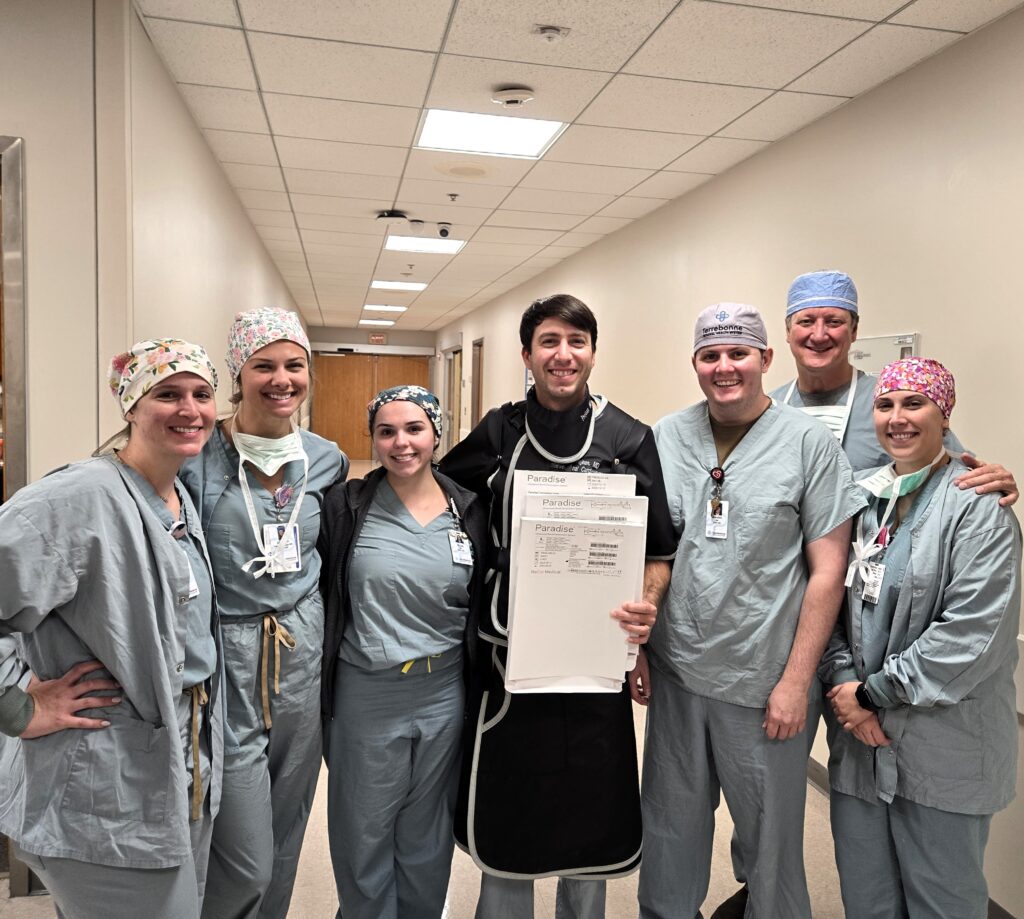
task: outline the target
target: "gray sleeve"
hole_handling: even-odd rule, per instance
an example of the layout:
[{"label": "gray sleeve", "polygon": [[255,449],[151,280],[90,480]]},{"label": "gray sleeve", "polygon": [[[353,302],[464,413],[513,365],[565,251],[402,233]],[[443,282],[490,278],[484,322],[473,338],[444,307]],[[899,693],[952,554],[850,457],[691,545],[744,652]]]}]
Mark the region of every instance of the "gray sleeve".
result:
[{"label": "gray sleeve", "polygon": [[825,685],[834,685],[854,681],[859,679],[854,663],[853,656],[845,626],[845,609],[840,614],[822,657],[818,670],[819,677]]},{"label": "gray sleeve", "polygon": [[31,695],[16,686],[0,688],[0,734],[16,737],[26,730],[34,711],[34,703]]},{"label": "gray sleeve", "polygon": [[822,426],[822,431],[805,434],[804,459],[805,488],[800,508],[801,527],[806,542],[812,542],[826,535],[857,513],[867,503],[862,490],[854,484],[850,464],[833,435]]}]

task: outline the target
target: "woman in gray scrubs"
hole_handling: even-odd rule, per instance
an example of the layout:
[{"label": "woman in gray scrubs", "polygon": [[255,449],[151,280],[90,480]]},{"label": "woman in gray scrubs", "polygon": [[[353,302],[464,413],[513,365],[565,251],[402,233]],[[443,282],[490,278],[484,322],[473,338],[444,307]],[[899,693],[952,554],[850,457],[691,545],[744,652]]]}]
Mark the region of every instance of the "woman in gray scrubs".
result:
[{"label": "woman in gray scrubs", "polygon": [[1014,515],[994,497],[956,488],[954,481],[967,468],[942,447],[955,399],[953,376],[937,361],[909,357],[885,367],[875,387],[874,416],[877,438],[895,462],[858,481],[872,498],[857,522],[848,580],[848,602],[820,668],[835,717],[829,717],[831,817],[844,906],[848,919],[984,919],[988,908],[983,859],[992,814],[1006,806],[1014,796],[1018,731],[1013,680],[1020,601],[1021,533]]},{"label": "woman in gray scrubs", "polygon": [[320,563],[316,548],[324,490],[344,475],[348,463],[335,444],[297,427],[293,419],[307,397],[310,385],[308,340],[296,313],[275,309],[259,309],[238,314],[230,330],[227,362],[235,390],[236,414],[216,428],[203,453],[183,467],[182,479],[200,510],[209,545],[221,619],[225,661],[227,718],[225,737],[224,796],[214,831],[203,916],[218,919],[256,917],[286,918],[300,850],[318,778],[322,749],[319,709],[323,613],[318,587]]},{"label": "woman in gray scrubs", "polygon": [[322,581],[327,611],[323,677],[329,775],[328,822],[332,859],[344,919],[440,919],[444,906],[453,849],[453,816],[464,725],[465,675],[473,672],[487,517],[476,496],[432,469],[432,456],[441,436],[441,410],[435,395],[419,386],[407,386],[381,391],[369,405],[369,428],[380,467],[364,478],[332,489],[325,503],[320,543],[325,564]]},{"label": "woman in gray scrubs", "polygon": [[200,452],[214,425],[216,373],[203,349],[179,340],[142,341],[112,361],[110,383],[127,424],[128,442],[118,451],[65,467],[20,490],[0,511],[0,733],[0,800],[0,830],[14,841],[16,855],[44,880],[60,915],[80,919],[199,919],[212,822],[218,802],[222,752],[217,629],[211,574],[197,513],[176,475],[183,461]]}]

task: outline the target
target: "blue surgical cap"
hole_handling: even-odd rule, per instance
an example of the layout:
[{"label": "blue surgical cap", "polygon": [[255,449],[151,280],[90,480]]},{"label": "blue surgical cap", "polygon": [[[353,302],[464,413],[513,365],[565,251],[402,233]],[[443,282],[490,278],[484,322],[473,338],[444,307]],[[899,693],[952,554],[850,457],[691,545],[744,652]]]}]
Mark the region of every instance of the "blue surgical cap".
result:
[{"label": "blue surgical cap", "polygon": [[791,284],[788,295],[786,318],[803,309],[830,307],[846,310],[854,314],[858,314],[858,295],[853,281],[847,274],[837,271],[817,271],[800,275]]}]

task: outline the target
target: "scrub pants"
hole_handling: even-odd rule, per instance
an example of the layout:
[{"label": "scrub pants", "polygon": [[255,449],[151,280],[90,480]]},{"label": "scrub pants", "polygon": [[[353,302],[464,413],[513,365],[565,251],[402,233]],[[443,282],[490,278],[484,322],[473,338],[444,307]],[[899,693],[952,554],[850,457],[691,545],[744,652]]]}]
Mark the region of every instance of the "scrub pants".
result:
[{"label": "scrub pants", "polygon": [[[213,825],[209,810],[209,790],[211,775],[211,763],[206,733],[201,731],[200,772],[203,794],[202,817],[189,823],[192,858],[179,866],[166,868],[138,868],[109,866],[72,859],[34,855],[13,844],[14,854],[41,879],[53,897],[56,919],[199,919],[204,892]],[[183,693],[178,702],[178,717],[185,759],[183,766],[188,775],[187,790],[190,803],[192,787],[191,696]]]},{"label": "scrub pants", "polygon": [[291,611],[276,616],[295,641],[294,651],[278,645],[280,693],[274,693],[274,639],[266,666],[272,727],[265,728],[263,709],[263,616],[221,619],[225,666],[226,716],[224,771],[221,803],[215,823],[203,912],[203,919],[286,919],[302,843],[315,792],[321,761],[320,674],[323,638],[323,606],[318,592],[312,592]]},{"label": "scrub pants", "polygon": [[988,893],[983,871],[983,858],[992,815],[970,815],[941,811],[897,797],[889,804],[870,802],[832,790],[830,800],[832,829],[846,919],[985,919],[988,915]]},{"label": "scrub pants", "polygon": [[734,821],[750,891],[746,919],[811,919],[803,860],[803,827],[806,790],[807,741],[802,735],[787,741],[768,740],[762,728],[765,711],[717,701],[689,693],[663,673],[654,683],[649,706],[641,797],[644,826],[644,853],[640,871],[638,896],[641,919],[698,919],[709,885],[716,809],[723,791]]},{"label": "scrub pants", "polygon": [[[481,878],[480,895],[474,919],[534,919],[534,881],[530,879],[506,878],[484,873]],[[606,881],[602,880],[586,880],[574,878],[559,878],[556,895],[556,919],[604,919],[605,909]]]},{"label": "scrub pants", "polygon": [[347,919],[440,919],[444,909],[454,847],[453,816],[458,780],[465,702],[461,646],[436,658],[417,659],[404,674],[402,666],[373,672],[338,660],[334,698],[334,718],[327,730],[329,775],[328,798],[328,827],[331,855],[340,904],[338,916]]}]

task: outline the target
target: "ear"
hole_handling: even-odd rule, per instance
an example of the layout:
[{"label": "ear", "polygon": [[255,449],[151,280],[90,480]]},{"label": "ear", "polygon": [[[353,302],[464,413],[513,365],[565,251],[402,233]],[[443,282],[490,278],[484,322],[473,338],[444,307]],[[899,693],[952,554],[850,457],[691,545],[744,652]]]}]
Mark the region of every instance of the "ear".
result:
[{"label": "ear", "polygon": [[774,353],[771,347],[765,349],[762,355],[762,373],[766,373],[772,364]]},{"label": "ear", "polygon": [[521,352],[523,363],[525,367],[530,368],[530,350],[524,347]]}]

